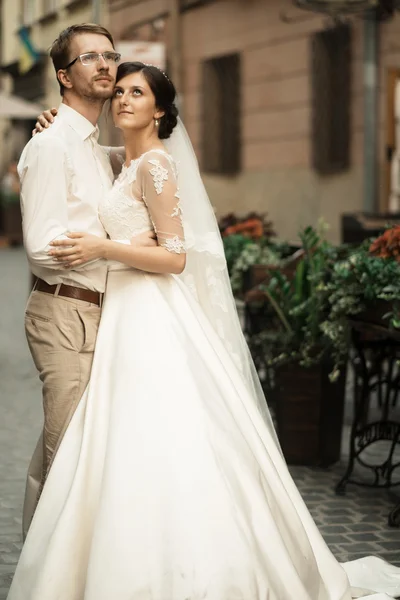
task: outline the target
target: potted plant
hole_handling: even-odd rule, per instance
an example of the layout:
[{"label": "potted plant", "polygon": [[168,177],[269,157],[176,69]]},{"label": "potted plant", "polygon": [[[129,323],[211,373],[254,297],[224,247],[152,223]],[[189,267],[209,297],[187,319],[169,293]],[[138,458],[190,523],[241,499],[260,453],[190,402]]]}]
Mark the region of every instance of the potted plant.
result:
[{"label": "potted plant", "polygon": [[276,235],[273,229],[272,223],[265,214],[251,212],[240,218],[233,213],[229,213],[220,219],[219,226],[224,245],[225,253],[233,291],[237,299],[242,299],[246,292],[265,280],[270,270],[276,268],[284,268],[290,263],[299,258],[303,251],[299,249],[297,244],[273,241],[272,238]]},{"label": "potted plant", "polygon": [[[269,244],[271,239],[275,234],[272,227],[272,223],[266,218],[266,215],[252,212],[240,218],[233,213],[229,213],[219,220],[219,227],[223,241],[228,270],[231,277],[233,268],[238,264],[238,260],[245,252],[245,250],[248,246],[251,254],[254,248],[260,248],[265,244]],[[240,275],[234,278],[234,291],[238,293],[242,283]]]},{"label": "potted plant", "polygon": [[327,337],[331,339],[333,345],[335,362],[334,377],[339,371],[345,349],[348,347],[351,330],[351,320],[358,320],[394,330],[400,330],[400,226],[395,226],[387,230],[380,236],[373,241],[369,240],[350,250],[346,259],[338,262],[333,266],[332,276],[326,286],[330,307],[329,312],[321,327]]},{"label": "potted plant", "polygon": [[268,277],[250,293],[250,301],[258,310],[258,326],[250,330],[249,341],[254,357],[265,356],[265,364],[270,373],[266,390],[268,397],[274,399],[278,432],[283,451],[288,462],[294,464],[314,464],[329,465],[339,460],[344,407],[345,372],[337,373],[334,382],[329,377],[334,368],[333,355],[344,364],[347,354],[347,347],[335,348],[335,339],[326,334],[321,324],[325,322],[331,309],[329,285],[335,264],[346,250],[328,243],[317,230],[309,227],[300,233],[301,253],[296,261],[286,262],[281,260],[281,265],[269,270]]}]

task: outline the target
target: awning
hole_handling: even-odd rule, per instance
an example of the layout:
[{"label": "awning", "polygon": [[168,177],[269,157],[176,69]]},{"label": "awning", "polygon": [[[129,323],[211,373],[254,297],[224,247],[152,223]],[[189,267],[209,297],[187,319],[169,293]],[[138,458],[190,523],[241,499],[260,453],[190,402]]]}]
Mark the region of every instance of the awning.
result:
[{"label": "awning", "polygon": [[0,91],[0,118],[19,119],[35,119],[43,110],[43,108],[20,97],[9,95]]}]

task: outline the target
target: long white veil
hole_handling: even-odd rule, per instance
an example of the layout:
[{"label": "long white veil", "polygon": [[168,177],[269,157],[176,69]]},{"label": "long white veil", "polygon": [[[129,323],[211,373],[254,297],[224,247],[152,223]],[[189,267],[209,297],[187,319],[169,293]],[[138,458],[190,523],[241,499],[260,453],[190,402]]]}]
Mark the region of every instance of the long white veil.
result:
[{"label": "long white veil", "polygon": [[165,140],[165,146],[177,164],[181,207],[187,250],[187,262],[182,278],[194,294],[207,317],[242,374],[247,387],[273,438],[279,447],[278,440],[264,394],[242,330],[231,288],[222,241],[214,212],[200,174],[198,163],[191,141],[180,118],[169,140]]}]

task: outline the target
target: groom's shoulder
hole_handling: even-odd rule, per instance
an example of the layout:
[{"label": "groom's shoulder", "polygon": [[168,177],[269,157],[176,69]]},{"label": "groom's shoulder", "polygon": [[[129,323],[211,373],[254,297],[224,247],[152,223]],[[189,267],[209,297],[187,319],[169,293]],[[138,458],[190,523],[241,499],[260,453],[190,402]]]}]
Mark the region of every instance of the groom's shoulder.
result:
[{"label": "groom's shoulder", "polygon": [[53,123],[50,127],[46,129],[42,132],[35,135],[30,139],[25,147],[40,148],[49,147],[53,146],[59,148],[66,146],[65,138],[63,134],[62,129],[58,125],[58,123]]},{"label": "groom's shoulder", "polygon": [[61,157],[67,155],[67,146],[64,138],[57,133],[58,127],[53,126],[34,136],[28,142],[22,151],[18,165],[18,173],[21,178],[23,174],[31,165],[37,167],[39,158],[50,163],[50,164],[60,158],[59,160],[65,160]]},{"label": "groom's shoulder", "polygon": [[60,128],[55,124],[42,132],[35,135],[30,139],[24,148],[21,156],[25,156],[42,152],[51,151],[57,152],[58,151],[65,152],[67,147],[64,136],[60,135]]}]

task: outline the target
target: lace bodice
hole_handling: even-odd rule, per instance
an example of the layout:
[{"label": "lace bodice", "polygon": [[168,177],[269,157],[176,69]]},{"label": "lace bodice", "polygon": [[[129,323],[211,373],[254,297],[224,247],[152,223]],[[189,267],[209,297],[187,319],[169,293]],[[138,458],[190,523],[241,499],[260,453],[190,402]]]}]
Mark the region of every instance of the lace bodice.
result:
[{"label": "lace bodice", "polygon": [[184,237],[180,209],[176,166],[172,158],[165,152],[161,150],[151,150],[132,162],[128,167],[124,166],[120,175],[116,180],[113,187],[100,204],[99,215],[102,223],[110,238],[118,241],[129,240],[143,232],[154,230],[157,236],[158,243],[169,251],[179,253],[185,251]]}]

